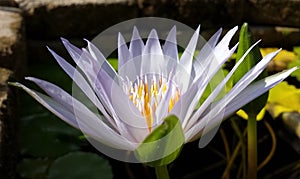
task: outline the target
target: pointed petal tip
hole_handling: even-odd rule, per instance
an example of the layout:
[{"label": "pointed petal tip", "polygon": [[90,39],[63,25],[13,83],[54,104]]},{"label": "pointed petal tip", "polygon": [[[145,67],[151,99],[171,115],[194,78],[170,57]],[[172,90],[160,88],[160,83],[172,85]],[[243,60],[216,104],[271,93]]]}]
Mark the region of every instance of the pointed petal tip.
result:
[{"label": "pointed petal tip", "polygon": [[92,43],[88,40],[89,39],[83,38],[83,39],[84,41],[88,43],[88,45]]},{"label": "pointed petal tip", "polygon": [[132,35],[132,39],[130,40],[134,40],[139,39],[141,38],[139,32],[138,28],[135,26],[134,25]]},{"label": "pointed petal tip", "polygon": [[177,28],[175,24],[171,29],[170,31],[174,31],[175,30],[176,32]]},{"label": "pointed petal tip", "polygon": [[119,32],[118,35],[118,48],[120,48],[120,47],[125,45],[127,48],[126,42],[122,34]]},{"label": "pointed petal tip", "polygon": [[158,35],[156,30],[154,29],[152,29],[149,34],[148,38],[151,38],[158,39]]},{"label": "pointed petal tip", "polygon": [[48,46],[46,46],[47,49],[53,56],[57,54]]},{"label": "pointed petal tip", "polygon": [[196,32],[198,32],[199,34],[200,30],[200,26],[202,25],[199,24],[196,30]]},{"label": "pointed petal tip", "polygon": [[229,36],[232,36],[237,32],[238,28],[238,26],[235,26],[235,27],[229,30],[226,34],[226,35],[229,34],[231,35]]},{"label": "pointed petal tip", "polygon": [[33,77],[27,76],[23,78],[26,80],[29,80]]},{"label": "pointed petal tip", "polygon": [[133,34],[136,33],[138,33],[138,29],[135,25],[133,28]]},{"label": "pointed petal tip", "polygon": [[34,77],[28,76],[24,78],[26,79],[24,80],[32,81],[36,81],[41,79],[39,79]]},{"label": "pointed petal tip", "polygon": [[63,43],[70,42],[68,40],[62,37],[60,37],[60,38]]},{"label": "pointed petal tip", "polygon": [[279,53],[282,49],[283,48],[279,48],[276,52],[277,53]]}]

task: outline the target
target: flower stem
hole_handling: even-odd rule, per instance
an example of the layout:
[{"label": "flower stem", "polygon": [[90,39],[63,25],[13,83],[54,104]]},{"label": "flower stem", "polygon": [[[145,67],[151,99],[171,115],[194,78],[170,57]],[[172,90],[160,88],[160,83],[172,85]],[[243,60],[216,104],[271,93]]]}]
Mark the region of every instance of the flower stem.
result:
[{"label": "flower stem", "polygon": [[249,116],[247,124],[247,128],[248,146],[248,179],[257,179],[257,125],[256,116],[250,115]]},{"label": "flower stem", "polygon": [[157,178],[158,179],[169,179],[169,175],[167,167],[167,165],[162,165],[164,166],[156,166],[155,169],[156,174]]}]

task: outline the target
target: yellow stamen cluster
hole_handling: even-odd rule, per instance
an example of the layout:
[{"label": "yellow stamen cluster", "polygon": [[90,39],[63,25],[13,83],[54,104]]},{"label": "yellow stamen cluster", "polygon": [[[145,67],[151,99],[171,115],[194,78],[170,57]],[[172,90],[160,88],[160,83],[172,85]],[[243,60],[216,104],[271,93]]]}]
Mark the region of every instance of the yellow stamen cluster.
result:
[{"label": "yellow stamen cluster", "polygon": [[[133,84],[128,88],[129,98],[138,109],[145,118],[146,120],[149,132],[151,132],[153,123],[153,121],[156,109],[157,108],[159,104],[165,96],[168,90],[171,90],[171,96],[169,102],[168,111],[170,112],[174,106],[177,101],[178,101],[180,96],[180,92],[177,87],[173,84],[168,84],[171,82],[166,79],[162,77],[157,77],[154,75],[149,75],[142,78],[137,79],[135,83]],[[170,88],[172,89],[167,89]]]}]

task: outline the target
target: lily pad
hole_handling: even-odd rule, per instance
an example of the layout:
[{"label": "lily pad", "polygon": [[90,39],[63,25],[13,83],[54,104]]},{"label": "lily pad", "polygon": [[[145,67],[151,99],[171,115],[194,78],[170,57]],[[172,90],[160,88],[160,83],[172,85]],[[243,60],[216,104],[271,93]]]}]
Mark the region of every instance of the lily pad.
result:
[{"label": "lily pad", "polygon": [[22,118],[20,122],[20,131],[19,136],[21,149],[21,153],[37,157],[56,157],[64,154],[68,152],[78,150],[80,147],[80,143],[79,136],[83,134],[78,130],[71,127],[66,124],[53,115],[48,112],[41,113],[36,113]]},{"label": "lily pad", "polygon": [[47,159],[43,159],[37,158],[39,159],[23,159],[18,165],[17,170],[19,174],[22,178],[38,179],[42,179],[46,178],[47,174],[47,170],[49,165],[51,162],[51,160]]},{"label": "lily pad", "polygon": [[300,112],[300,89],[297,89],[294,85],[290,85],[286,82],[282,82],[276,86],[272,89],[270,91],[268,102],[266,108],[269,112],[274,118],[278,117],[282,112]]},{"label": "lily pad", "polygon": [[80,179],[84,178],[89,179],[109,179],[113,178],[113,176],[111,168],[108,161],[97,155],[98,154],[83,152],[73,152],[56,159],[50,167],[49,170],[48,178],[51,179]]}]

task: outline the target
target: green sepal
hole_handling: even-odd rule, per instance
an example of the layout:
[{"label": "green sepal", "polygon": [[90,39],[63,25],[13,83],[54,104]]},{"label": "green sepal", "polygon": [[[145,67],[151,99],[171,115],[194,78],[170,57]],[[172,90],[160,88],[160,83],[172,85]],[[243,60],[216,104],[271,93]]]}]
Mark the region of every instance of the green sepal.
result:
[{"label": "green sepal", "polygon": [[152,131],[139,146],[136,150],[135,153],[137,157],[141,162],[153,167],[166,165],[174,161],[178,156],[180,152],[185,140],[180,121],[176,116],[170,115],[164,119],[163,123]]},{"label": "green sepal", "polygon": [[[249,53],[246,57],[245,59],[238,68],[233,76],[233,84],[235,84],[253,67],[262,59],[262,56],[260,50],[258,46],[255,46]],[[249,29],[248,28],[248,24],[244,23],[242,27],[241,27],[239,39],[239,44],[236,57],[236,62],[238,62],[244,54],[250,47],[253,43],[252,39],[252,35]],[[264,94],[252,101],[242,108],[248,115],[248,116],[252,116],[254,117],[258,115],[258,114],[266,104],[268,97],[268,92],[264,93]],[[255,80],[256,81],[264,78],[268,75],[265,69]]]}]

